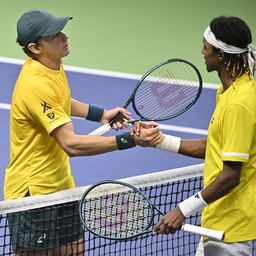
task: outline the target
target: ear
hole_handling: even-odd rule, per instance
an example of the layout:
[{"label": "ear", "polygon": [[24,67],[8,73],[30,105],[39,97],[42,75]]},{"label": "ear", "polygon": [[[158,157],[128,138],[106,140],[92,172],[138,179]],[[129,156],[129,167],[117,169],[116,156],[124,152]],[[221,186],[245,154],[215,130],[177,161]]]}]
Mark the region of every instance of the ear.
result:
[{"label": "ear", "polygon": [[218,56],[219,60],[222,61],[224,60],[225,54],[223,51],[219,51]]},{"label": "ear", "polygon": [[40,54],[42,52],[40,48],[41,47],[36,46],[36,44],[34,43],[30,43],[29,45],[28,43],[28,48],[32,53],[36,54]]}]

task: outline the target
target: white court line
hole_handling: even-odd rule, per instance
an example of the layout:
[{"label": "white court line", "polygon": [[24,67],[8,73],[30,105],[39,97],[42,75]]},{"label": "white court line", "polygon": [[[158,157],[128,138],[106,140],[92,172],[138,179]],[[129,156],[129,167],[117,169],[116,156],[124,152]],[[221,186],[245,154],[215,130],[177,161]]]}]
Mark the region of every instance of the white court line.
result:
[{"label": "white court line", "polygon": [[[164,124],[160,124],[160,127],[162,130],[175,131],[187,133],[198,134],[203,135],[207,135],[207,130],[193,128],[178,126],[168,125]],[[10,110],[10,104],[0,103],[0,109],[6,110]],[[72,118],[77,119],[81,119],[83,118],[73,117]]]},{"label": "white court line", "polygon": [[[141,75],[132,74],[117,72],[108,71],[77,67],[64,65],[64,70],[69,71],[81,73],[98,75],[112,77],[128,79],[139,80],[141,77]],[[207,130],[193,128],[178,126],[168,125],[164,124],[160,124],[161,129],[165,130],[182,132],[187,133],[198,134],[203,135],[207,135]],[[21,65],[23,64],[25,60],[17,59],[12,58],[0,57],[0,62],[5,63]],[[218,89],[219,85],[214,84],[204,83],[203,87],[209,89]],[[0,103],[0,109],[10,110],[10,104]]]},{"label": "white court line", "polygon": [[163,124],[159,124],[162,131],[163,130],[176,131],[180,132],[196,134],[205,135],[207,135],[207,130],[200,129],[194,128],[184,127],[180,126],[176,126]]},{"label": "white court line", "polygon": [[[64,69],[67,71],[71,71],[81,73],[89,74],[100,75],[104,76],[120,78],[129,79],[139,80],[141,77],[141,75],[135,74],[131,74],[119,72],[115,72],[111,71],[101,70],[86,68],[72,66],[64,65]],[[0,62],[5,63],[22,65],[23,64],[25,60],[10,58],[4,57],[0,57]],[[203,83],[203,87],[209,89],[215,89],[215,90],[219,88],[219,84]]]},{"label": "white court line", "polygon": [[9,110],[10,110],[10,104],[0,103],[0,109]]}]

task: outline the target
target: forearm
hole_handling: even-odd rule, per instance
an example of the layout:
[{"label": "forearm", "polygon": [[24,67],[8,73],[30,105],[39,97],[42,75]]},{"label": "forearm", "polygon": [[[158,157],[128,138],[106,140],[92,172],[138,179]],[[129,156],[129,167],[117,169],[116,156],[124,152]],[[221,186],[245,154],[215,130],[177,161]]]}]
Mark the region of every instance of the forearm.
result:
[{"label": "forearm", "polygon": [[88,156],[101,154],[113,151],[118,149],[115,136],[107,137],[94,136],[86,135],[74,135],[70,142],[64,141],[65,142],[61,146],[64,151],[71,157],[80,156]]},{"label": "forearm", "polygon": [[[97,105],[92,104],[88,104],[80,102],[74,99],[71,99],[71,114],[72,116],[84,118],[91,121],[100,122],[102,119],[103,115],[106,110],[105,109]],[[106,123],[108,121],[107,119]]]},{"label": "forearm", "polygon": [[159,127],[155,127],[153,128],[144,130],[139,137],[133,136],[129,133],[124,133],[109,137],[105,137],[85,135],[72,135],[76,138],[69,141],[72,142],[68,145],[68,149],[72,149],[73,154],[72,152],[71,156],[85,156],[100,154],[112,151],[119,149],[119,150],[126,149],[133,147],[139,144],[140,146],[145,147],[153,146],[157,143],[162,140],[162,133],[158,131],[160,131]]},{"label": "forearm", "polygon": [[160,149],[172,152],[173,153],[178,153],[183,155],[192,157],[196,158],[200,158],[204,159],[205,158],[206,144],[206,138],[202,139],[185,140],[181,140],[181,138],[165,134],[163,140],[155,146],[156,149]]},{"label": "forearm", "polygon": [[89,107],[89,105],[85,103],[80,102],[72,98],[71,101],[71,116],[79,117],[84,118],[86,118],[88,113]]},{"label": "forearm", "polygon": [[180,149],[179,147],[178,153],[183,155],[191,157],[204,159],[205,157],[206,148],[207,140],[206,138],[202,138],[202,139],[181,140]]},{"label": "forearm", "polygon": [[135,146],[132,138],[130,133],[125,133],[119,134],[115,136],[105,137],[89,135],[76,135],[74,132],[74,128],[71,122],[65,124],[58,127],[51,132],[51,135],[56,141],[59,145],[70,157],[79,156],[87,156],[100,154],[110,152],[118,149],[121,150],[130,148]]}]

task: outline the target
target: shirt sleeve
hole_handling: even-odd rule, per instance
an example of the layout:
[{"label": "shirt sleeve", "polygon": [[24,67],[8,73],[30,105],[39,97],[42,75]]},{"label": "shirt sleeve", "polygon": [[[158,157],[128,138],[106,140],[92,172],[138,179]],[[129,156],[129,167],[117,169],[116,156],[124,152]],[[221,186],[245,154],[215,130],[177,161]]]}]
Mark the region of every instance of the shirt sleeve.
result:
[{"label": "shirt sleeve", "polygon": [[60,92],[49,82],[45,82],[45,83],[37,85],[35,90],[34,90],[32,95],[28,96],[32,98],[27,98],[26,102],[26,106],[29,112],[31,119],[40,126],[43,126],[49,134],[56,128],[66,123],[71,122],[70,114],[71,102],[70,95],[65,98],[60,96]]},{"label": "shirt sleeve", "polygon": [[250,149],[254,134],[255,125],[255,121],[251,114],[242,106],[237,104],[233,104],[228,106],[224,113],[221,140],[221,157],[222,161],[232,161],[247,162],[249,158]]}]

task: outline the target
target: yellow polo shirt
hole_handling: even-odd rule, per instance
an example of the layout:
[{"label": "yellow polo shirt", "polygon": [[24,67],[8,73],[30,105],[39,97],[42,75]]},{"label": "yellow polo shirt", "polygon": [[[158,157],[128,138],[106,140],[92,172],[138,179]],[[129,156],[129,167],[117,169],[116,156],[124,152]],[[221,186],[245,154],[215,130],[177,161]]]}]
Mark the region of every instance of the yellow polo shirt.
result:
[{"label": "yellow polo shirt", "polygon": [[205,161],[204,178],[204,186],[206,187],[220,174],[223,169],[223,161],[235,161],[243,163],[241,173],[240,184],[223,197],[203,209],[202,222],[202,226],[207,228],[224,231],[226,231],[225,242],[236,242],[256,239],[256,231],[255,227],[256,223],[256,83],[254,79],[246,74],[235,81],[223,94],[223,86],[217,91],[217,101],[216,108],[211,119],[208,130],[208,137]]},{"label": "yellow polo shirt", "polygon": [[50,135],[54,129],[66,123],[71,122],[70,116],[71,112],[71,99],[69,85],[62,64],[60,70],[51,70],[32,58],[28,58],[23,66],[13,92],[10,115],[10,162],[6,170],[4,186],[4,196],[6,200],[24,197],[28,190],[31,195],[46,194],[75,187],[74,179],[71,174],[69,159],[67,155]]}]

